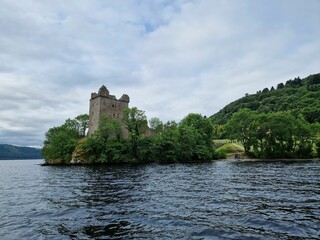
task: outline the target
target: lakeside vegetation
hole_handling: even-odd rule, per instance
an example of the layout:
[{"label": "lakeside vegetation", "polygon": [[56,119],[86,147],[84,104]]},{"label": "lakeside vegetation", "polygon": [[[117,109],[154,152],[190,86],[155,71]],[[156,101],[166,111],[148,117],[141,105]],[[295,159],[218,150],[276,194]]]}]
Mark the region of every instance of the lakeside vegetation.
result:
[{"label": "lakeside vegetation", "polygon": [[319,150],[320,142],[319,138],[320,130],[320,123],[315,123],[309,124],[302,115],[296,116],[290,112],[262,113],[257,113],[248,109],[241,109],[232,116],[225,126],[225,134],[231,139],[237,139],[242,143],[245,153],[250,156],[260,158],[310,158],[319,156]]},{"label": "lakeside vegetation", "polygon": [[210,117],[213,123],[219,125],[224,125],[229,121],[233,114],[242,109],[247,108],[258,113],[284,112],[289,111],[295,116],[302,115],[308,123],[313,123],[320,122],[320,73],[314,74],[302,79],[298,77],[292,80],[289,80],[285,83],[279,83],[276,87],[266,88],[251,95],[247,94],[243,97],[227,105],[218,112]]},{"label": "lakeside vegetation", "polygon": [[320,157],[320,151],[320,73],[308,76],[302,80],[298,77],[292,80],[288,80],[285,84],[279,83],[276,88],[272,87],[270,89],[266,88],[252,95],[246,94],[246,96],[235,101],[229,104],[217,113],[211,116],[210,118],[215,126],[214,135],[215,139],[221,139],[226,138],[239,141],[243,144],[245,154],[250,157],[265,158],[305,158]]},{"label": "lakeside vegetation", "polygon": [[[319,122],[320,110],[320,74],[316,74],[303,79],[298,78],[288,81],[284,84],[278,84],[277,89],[265,89],[254,95],[248,95],[228,105],[216,114],[208,118],[199,114],[191,113],[178,123],[171,121],[164,123],[159,118],[153,118],[148,122],[144,112],[134,107],[125,109],[122,120],[102,118],[97,131],[89,136],[85,136],[89,118],[87,114],[80,115],[74,119],[67,119],[63,125],[49,129],[46,134],[42,153],[47,163],[53,164],[57,163],[68,164],[73,162],[87,164],[151,163],[202,162],[223,158],[228,155],[242,153],[249,157],[264,158],[311,158],[320,156],[320,126]],[[214,139],[230,139],[222,144],[222,140],[215,141]],[[235,143],[237,140],[240,144]]]},{"label": "lakeside vegetation", "polygon": [[220,141],[214,141],[214,145],[217,156],[218,156],[221,158],[226,158],[230,157],[234,158],[236,154],[240,157],[240,156],[244,156],[245,152],[244,151],[243,145],[239,142],[235,142],[231,140],[227,139],[222,142]]},{"label": "lakeside vegetation", "polygon": [[79,162],[87,164],[101,164],[106,163],[110,164],[129,163],[149,163],[153,162],[162,163],[191,162],[204,162],[217,158],[212,144],[213,132],[213,125],[209,119],[198,114],[190,114],[179,123],[172,121],[164,123],[158,118],[154,118],[149,121],[150,129],[148,129],[148,122],[144,112],[136,108],[129,108],[125,110],[123,122],[129,134],[128,138],[125,138],[121,126],[121,122],[115,119],[102,118],[97,131],[88,137],[83,137],[80,130],[87,126],[87,122],[79,122],[77,118],[72,120],[68,119],[62,126],[49,129],[46,136],[42,153],[47,163],[61,163],[66,164],[70,163],[71,159],[77,159]]}]

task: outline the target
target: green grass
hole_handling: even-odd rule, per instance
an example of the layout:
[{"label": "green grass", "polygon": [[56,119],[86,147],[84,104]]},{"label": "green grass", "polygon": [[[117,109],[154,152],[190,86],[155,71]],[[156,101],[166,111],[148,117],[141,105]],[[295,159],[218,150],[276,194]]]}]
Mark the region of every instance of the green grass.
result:
[{"label": "green grass", "polygon": [[217,139],[213,140],[213,142],[214,144],[227,143],[231,141],[228,139]]},{"label": "green grass", "polygon": [[239,143],[232,143],[226,142],[228,143],[225,143],[216,149],[216,153],[217,152],[219,156],[223,157],[224,156],[226,157],[231,155],[244,153],[244,149],[242,145]]},{"label": "green grass", "polygon": [[244,151],[243,147],[236,143],[225,143],[225,144],[218,148],[217,151],[225,151],[228,155],[228,153],[232,154],[230,153],[239,153],[244,152]]}]

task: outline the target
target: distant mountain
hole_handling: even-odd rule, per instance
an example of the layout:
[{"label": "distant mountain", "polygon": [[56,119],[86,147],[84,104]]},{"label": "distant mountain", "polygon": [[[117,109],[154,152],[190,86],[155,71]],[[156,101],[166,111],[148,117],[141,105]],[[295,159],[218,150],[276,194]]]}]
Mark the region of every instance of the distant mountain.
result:
[{"label": "distant mountain", "polygon": [[41,152],[40,154],[41,149],[34,148],[28,147],[21,147],[5,144],[0,144],[0,160],[5,160],[5,159],[9,160],[28,159],[42,159]]},{"label": "distant mountain", "polygon": [[311,75],[303,79],[298,77],[292,80],[288,80],[285,84],[279,83],[276,88],[272,87],[270,89],[266,88],[252,95],[246,94],[247,95],[227,105],[217,113],[210,117],[214,123],[222,125],[228,121],[234,113],[241,109],[246,108],[256,111],[259,113],[266,113],[284,111],[291,111],[295,114],[302,114],[308,122],[312,123],[316,122],[320,122],[320,73]]}]

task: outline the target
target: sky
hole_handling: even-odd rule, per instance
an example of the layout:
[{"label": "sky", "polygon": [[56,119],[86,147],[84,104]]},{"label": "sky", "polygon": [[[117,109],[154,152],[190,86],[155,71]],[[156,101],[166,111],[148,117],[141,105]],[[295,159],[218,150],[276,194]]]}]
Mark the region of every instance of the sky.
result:
[{"label": "sky", "polygon": [[271,87],[298,76],[302,78],[320,71],[320,0],[117,0],[57,0],[53,1],[25,0],[0,0],[0,144],[11,144],[21,146],[42,146],[46,131],[52,127],[62,125],[65,120],[88,112],[91,92],[97,92],[103,83],[118,99],[124,93],[129,95],[131,100],[129,106],[144,110],[148,118],[157,117],[163,121],[174,120],[178,122],[189,113],[198,113],[209,116],[217,112],[229,103],[247,94],[253,94],[266,87]]}]

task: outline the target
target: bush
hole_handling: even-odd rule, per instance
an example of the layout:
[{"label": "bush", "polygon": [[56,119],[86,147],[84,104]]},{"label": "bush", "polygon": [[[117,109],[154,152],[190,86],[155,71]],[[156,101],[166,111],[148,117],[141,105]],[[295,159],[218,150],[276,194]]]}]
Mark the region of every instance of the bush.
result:
[{"label": "bush", "polygon": [[225,149],[219,149],[221,150],[216,150],[214,153],[214,159],[223,159],[227,158],[227,154]]},{"label": "bush", "polygon": [[320,141],[319,139],[316,143],[316,146],[317,156],[320,157]]}]

